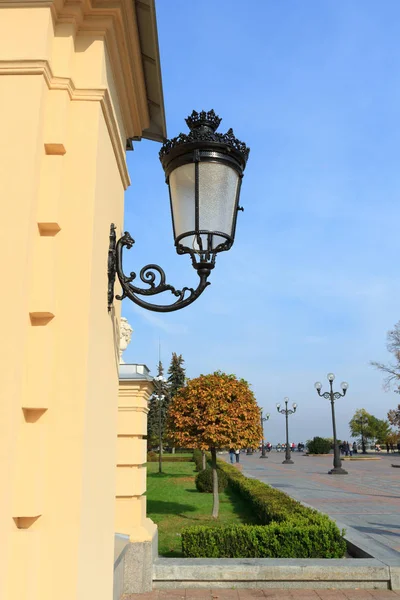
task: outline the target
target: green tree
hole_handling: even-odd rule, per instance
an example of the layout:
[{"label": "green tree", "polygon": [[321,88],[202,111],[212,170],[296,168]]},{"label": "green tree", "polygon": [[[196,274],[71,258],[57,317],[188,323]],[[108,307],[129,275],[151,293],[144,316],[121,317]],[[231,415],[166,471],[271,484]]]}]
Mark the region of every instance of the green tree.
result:
[{"label": "green tree", "polygon": [[[166,418],[169,400],[168,395],[168,389],[167,385],[164,385],[162,391],[162,395],[164,395],[164,399],[160,401],[157,396],[157,392],[153,393],[149,401],[149,409],[147,423],[147,443],[148,449],[159,446],[160,428],[160,411],[161,413],[161,434],[163,442],[165,443],[165,430]],[[163,376],[164,370],[161,360],[159,361],[157,369],[157,376]]]},{"label": "green tree", "polygon": [[388,351],[394,357],[394,361],[386,363],[372,361],[370,364],[385,374],[384,383],[384,387],[387,391],[392,390],[396,393],[400,393],[400,320],[395,324],[394,329],[388,331],[386,345]]},{"label": "green tree", "polygon": [[389,421],[391,425],[395,426],[399,431],[400,433],[400,405],[399,403],[396,409],[389,410],[388,414],[387,415]]},{"label": "green tree", "polygon": [[209,375],[202,375],[198,378],[187,381],[187,385],[181,388],[171,400],[169,410],[167,425],[169,435],[174,442],[182,447],[194,448],[211,451],[213,475],[213,505],[212,516],[218,519],[219,507],[217,461],[217,449],[232,447],[239,448],[248,447],[257,448],[262,437],[259,408],[253,393],[245,380],[237,378],[233,375],[216,372]]},{"label": "green tree", "polygon": [[383,419],[379,419],[372,415],[371,416],[369,424],[371,432],[376,442],[380,444],[384,444],[393,432],[390,425],[389,421]]},{"label": "green tree", "polygon": [[[186,380],[186,376],[185,369],[183,366],[184,362],[182,355],[178,355],[173,351],[170,365],[168,371],[169,396],[168,403],[185,384]],[[172,448],[172,453],[175,453],[175,448]],[[167,413],[168,411],[168,405],[167,407]]]},{"label": "green tree", "polygon": [[183,366],[184,360],[182,355],[178,355],[173,351],[170,365],[168,371],[168,379],[170,394],[170,398],[173,398],[179,390],[179,389],[185,385],[186,378],[185,369]]},{"label": "green tree", "polygon": [[391,433],[390,423],[385,420],[379,419],[369,413],[364,409],[357,409],[349,423],[350,430],[352,437],[360,439],[362,444],[364,440],[363,453],[365,450],[365,442],[374,440],[380,443],[385,443],[388,437]]}]

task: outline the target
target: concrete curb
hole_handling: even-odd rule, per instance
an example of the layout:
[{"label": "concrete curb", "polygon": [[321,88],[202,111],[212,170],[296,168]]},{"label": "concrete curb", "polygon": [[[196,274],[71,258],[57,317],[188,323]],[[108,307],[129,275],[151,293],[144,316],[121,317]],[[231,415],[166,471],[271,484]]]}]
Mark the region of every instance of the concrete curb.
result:
[{"label": "concrete curb", "polygon": [[389,589],[391,574],[388,566],[375,559],[211,559],[175,559],[159,558],[155,563],[153,569],[153,589],[214,588],[316,588],[350,588]]},{"label": "concrete curb", "polygon": [[382,460],[382,458],[380,457],[373,457],[375,456],[367,457],[356,457],[352,456],[354,457],[341,457],[341,460],[344,461],[367,461]]}]

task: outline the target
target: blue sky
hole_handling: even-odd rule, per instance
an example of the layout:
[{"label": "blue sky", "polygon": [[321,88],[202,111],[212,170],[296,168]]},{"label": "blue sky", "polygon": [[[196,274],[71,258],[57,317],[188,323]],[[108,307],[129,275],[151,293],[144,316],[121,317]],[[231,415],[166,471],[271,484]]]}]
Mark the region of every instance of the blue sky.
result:
[{"label": "blue sky", "polygon": [[[214,109],[223,119],[219,131],[230,128],[252,148],[242,187],[241,202],[246,211],[239,214],[235,244],[231,250],[218,256],[210,287],[191,307],[169,314],[150,313],[124,300],[123,311],[134,329],[131,345],[123,356],[126,362],[146,363],[155,375],[160,339],[162,360],[167,368],[173,351],[183,355],[189,378],[220,369],[249,380],[260,406],[271,413],[265,436],[273,442],[284,440],[284,417],[276,413],[275,404],[285,396],[298,403],[298,412],[291,419],[291,437],[295,442],[317,435],[331,435],[330,407],[328,401],[318,398],[312,384],[319,379],[325,384],[329,370],[350,383],[346,398],[337,402],[338,437],[349,437],[347,424],[356,408],[364,407],[381,419],[398,401],[396,394],[382,391],[382,376],[368,365],[370,360],[388,360],[385,344],[386,332],[400,319],[399,302],[398,235],[400,183],[400,73],[398,28],[400,8],[399,1],[338,0],[257,0],[247,6],[238,0],[202,0],[201,4],[182,0],[157,0],[157,14],[168,134],[170,138],[187,129],[183,119],[193,110]],[[168,282],[177,287],[197,285],[197,276],[187,256],[177,256],[174,250],[168,193],[158,156],[159,144],[142,140],[127,157],[132,184],[126,195],[125,227],[137,242],[126,258],[125,271],[138,270],[147,263],[158,263],[165,269]]]}]

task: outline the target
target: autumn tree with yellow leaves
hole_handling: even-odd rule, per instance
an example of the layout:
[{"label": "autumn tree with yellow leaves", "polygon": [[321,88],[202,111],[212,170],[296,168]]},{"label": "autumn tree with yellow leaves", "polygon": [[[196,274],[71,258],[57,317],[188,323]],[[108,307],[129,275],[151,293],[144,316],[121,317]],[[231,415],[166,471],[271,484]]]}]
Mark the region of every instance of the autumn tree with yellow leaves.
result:
[{"label": "autumn tree with yellow leaves", "polygon": [[212,516],[217,519],[219,509],[217,458],[217,450],[231,447],[238,448],[257,448],[262,437],[260,418],[260,411],[254,395],[246,381],[221,372],[216,372],[187,381],[187,385],[179,390],[170,402],[167,426],[168,434],[177,446],[210,451],[212,459],[213,479],[213,507]]}]

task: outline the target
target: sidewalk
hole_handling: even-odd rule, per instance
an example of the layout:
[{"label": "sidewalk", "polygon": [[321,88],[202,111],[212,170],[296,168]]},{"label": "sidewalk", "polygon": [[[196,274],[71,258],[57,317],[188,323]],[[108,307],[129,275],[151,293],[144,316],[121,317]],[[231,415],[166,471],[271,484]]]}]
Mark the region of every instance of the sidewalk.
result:
[{"label": "sidewalk", "polygon": [[296,499],[302,501],[327,514],[345,526],[354,528],[363,538],[374,556],[379,549],[384,553],[397,554],[400,563],[400,470],[390,465],[400,463],[400,457],[396,455],[378,455],[381,460],[371,460],[343,461],[343,467],[348,471],[348,475],[329,475],[328,471],[332,466],[333,456],[309,457],[297,452],[292,453],[293,465],[282,464],[284,454],[271,451],[266,459],[259,459],[259,453],[251,456],[240,454],[240,464],[245,475],[255,478],[281,490]]},{"label": "sidewalk", "polygon": [[178,590],[158,590],[143,594],[138,594],[126,596],[124,600],[251,600],[256,599],[281,600],[391,600],[399,600],[400,594],[390,590],[344,589],[340,590],[332,589],[306,590],[308,589],[266,589],[262,590],[254,589],[215,589],[211,590],[189,589],[182,589]]}]

